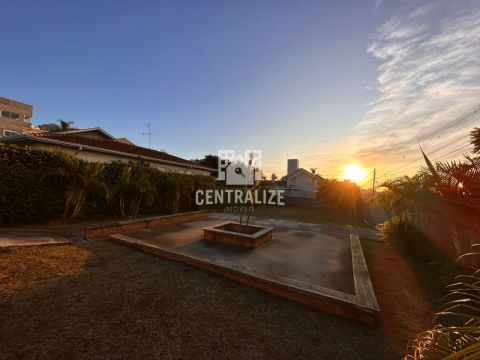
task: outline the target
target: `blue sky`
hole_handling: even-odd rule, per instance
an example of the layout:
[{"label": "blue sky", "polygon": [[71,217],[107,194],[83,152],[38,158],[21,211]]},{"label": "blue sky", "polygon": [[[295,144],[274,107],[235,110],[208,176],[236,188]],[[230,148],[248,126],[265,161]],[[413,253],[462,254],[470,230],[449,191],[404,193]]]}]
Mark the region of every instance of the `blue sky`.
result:
[{"label": "blue sky", "polygon": [[[478,91],[475,41],[480,40],[478,7],[474,1],[458,1],[454,6],[445,1],[426,2],[382,0],[320,1],[26,1],[2,2],[2,45],[0,95],[34,104],[34,123],[52,122],[60,118],[72,121],[79,127],[101,126],[117,137],[126,136],[139,145],[147,146],[144,123],[152,123],[152,146],[189,159],[228,148],[240,150],[254,148],[263,150],[265,172],[285,173],[287,157],[298,157],[303,167],[315,167],[324,175],[337,175],[345,163],[358,162],[369,168],[376,166],[387,172],[415,158],[419,141],[428,146],[436,137],[426,130],[432,126],[440,128],[473,107]],[[448,57],[443,55],[445,67],[425,59],[424,44],[430,44],[433,52],[440,50],[447,54],[467,52],[468,60],[449,71]],[[442,109],[433,97],[425,97],[432,92],[441,94],[442,104],[448,104],[452,111],[431,120],[432,113]],[[402,87],[407,78],[411,81],[403,87],[425,106],[420,112],[412,101],[405,102]],[[439,44],[441,37],[451,33],[457,28],[457,48],[450,43]],[[458,94],[466,92],[468,104],[459,105]],[[428,133],[427,138],[418,138],[412,129]],[[418,74],[413,74],[421,63],[426,67]],[[417,58],[420,63],[402,64]],[[428,74],[444,74],[436,79]],[[426,121],[415,128],[420,118]]]}]

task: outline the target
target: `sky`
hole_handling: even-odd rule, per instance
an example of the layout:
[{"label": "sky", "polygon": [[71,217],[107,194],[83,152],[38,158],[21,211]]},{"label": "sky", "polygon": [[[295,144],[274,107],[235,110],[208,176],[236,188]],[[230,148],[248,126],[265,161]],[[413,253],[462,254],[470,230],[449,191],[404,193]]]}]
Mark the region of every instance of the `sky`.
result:
[{"label": "sky", "polygon": [[151,123],[152,147],[189,159],[227,149],[261,149],[265,174],[285,175],[287,158],[299,158],[300,166],[329,177],[339,176],[347,164],[359,164],[371,172],[376,167],[379,180],[415,171],[421,164],[419,143],[431,157],[446,160],[468,151],[468,133],[480,120],[477,109],[480,105],[480,2],[467,0],[449,1],[379,0],[323,1],[147,1],[92,1],[2,1],[2,10],[0,95],[34,105],[33,124],[53,122],[60,118],[73,122],[78,128],[100,126],[117,137],[127,137],[139,146],[148,146],[145,124]]}]

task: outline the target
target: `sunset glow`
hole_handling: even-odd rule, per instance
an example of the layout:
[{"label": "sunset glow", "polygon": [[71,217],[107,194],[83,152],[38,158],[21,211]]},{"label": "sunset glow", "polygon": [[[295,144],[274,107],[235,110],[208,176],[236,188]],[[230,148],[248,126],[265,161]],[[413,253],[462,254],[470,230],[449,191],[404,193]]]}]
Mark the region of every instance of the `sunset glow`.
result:
[{"label": "sunset glow", "polygon": [[356,183],[366,178],[367,174],[368,174],[367,170],[366,170],[359,165],[349,165],[344,168],[344,170],[342,176],[343,180],[348,180]]}]

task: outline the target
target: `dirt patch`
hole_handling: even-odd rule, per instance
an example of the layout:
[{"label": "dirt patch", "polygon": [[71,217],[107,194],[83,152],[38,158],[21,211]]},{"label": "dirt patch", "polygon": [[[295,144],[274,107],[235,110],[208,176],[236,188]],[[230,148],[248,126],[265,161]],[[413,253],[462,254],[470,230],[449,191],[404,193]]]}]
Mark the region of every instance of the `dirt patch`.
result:
[{"label": "dirt patch", "polygon": [[235,223],[230,222],[228,223],[220,226],[216,226],[215,229],[217,229],[234,232],[251,235],[256,233],[264,229],[265,228],[249,225],[247,226]]},{"label": "dirt patch", "polygon": [[[394,246],[373,241],[363,240],[362,246],[378,303],[382,314],[379,319],[378,326],[379,331],[394,344],[397,349],[405,349],[408,341],[418,333],[431,327],[432,314],[434,313],[436,300],[440,298],[436,284],[432,280],[428,286],[418,279],[419,273],[427,271],[419,265],[417,266],[405,260]],[[431,272],[429,277],[433,278]]]}]

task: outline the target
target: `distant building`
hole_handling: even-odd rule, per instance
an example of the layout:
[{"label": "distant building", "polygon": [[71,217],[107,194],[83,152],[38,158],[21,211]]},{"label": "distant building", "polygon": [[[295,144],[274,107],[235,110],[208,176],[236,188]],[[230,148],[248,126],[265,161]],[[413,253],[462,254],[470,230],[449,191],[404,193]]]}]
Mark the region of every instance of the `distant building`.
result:
[{"label": "distant building", "polygon": [[22,146],[28,146],[38,150],[53,151],[59,149],[63,151],[85,160],[95,162],[105,162],[120,161],[127,162],[130,160],[143,160],[149,163],[153,167],[165,172],[174,172],[193,175],[209,175],[215,170],[201,164],[177,157],[164,152],[137,146],[132,144],[128,139],[124,138],[117,139],[99,127],[95,128],[81,129],[51,132],[45,131],[41,132],[20,134],[1,138],[0,142]]},{"label": "distant building", "polygon": [[62,131],[56,124],[45,124],[38,127],[32,126],[31,121],[33,110],[33,106],[6,98],[0,97],[0,143],[14,144],[20,146],[28,146],[34,149],[49,151],[60,150],[85,160],[96,162],[126,161],[140,159],[146,161],[153,167],[166,172],[174,172],[195,175],[209,175],[216,170],[195,162],[180,158],[169,154],[163,151],[158,151],[137,146],[126,138],[116,138],[99,127],[82,129],[74,129]]},{"label": "distant building", "polygon": [[31,120],[34,106],[6,98],[0,97],[0,137],[6,137],[21,134],[32,129]]},{"label": "distant building", "polygon": [[297,159],[288,159],[287,162],[287,175],[291,174],[299,168],[299,160]]},{"label": "distant building", "polygon": [[320,176],[299,167],[299,163],[298,159],[288,159],[287,166],[287,175],[283,177],[280,183],[285,191],[286,198],[298,198],[315,199],[318,187],[325,179]]}]

